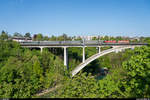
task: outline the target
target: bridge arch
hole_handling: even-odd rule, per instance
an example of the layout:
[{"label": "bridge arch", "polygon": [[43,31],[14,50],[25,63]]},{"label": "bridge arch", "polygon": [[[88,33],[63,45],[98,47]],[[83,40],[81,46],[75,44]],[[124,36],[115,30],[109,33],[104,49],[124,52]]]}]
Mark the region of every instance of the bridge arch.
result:
[{"label": "bridge arch", "polygon": [[118,51],[124,50],[129,48],[133,48],[136,46],[119,46],[121,47],[116,47],[109,49],[103,51],[96,54],[95,54],[87,59],[76,67],[72,72],[71,70],[72,77],[75,75],[82,69],[87,65],[96,59],[100,57],[109,53],[114,52],[117,50]]}]

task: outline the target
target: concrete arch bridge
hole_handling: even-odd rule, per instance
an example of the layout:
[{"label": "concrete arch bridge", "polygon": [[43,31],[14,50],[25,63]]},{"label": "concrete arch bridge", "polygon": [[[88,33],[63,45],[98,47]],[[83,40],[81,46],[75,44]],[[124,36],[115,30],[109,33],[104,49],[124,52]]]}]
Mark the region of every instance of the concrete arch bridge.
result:
[{"label": "concrete arch bridge", "polygon": [[[85,43],[81,43],[78,41],[39,41],[41,42],[37,41],[33,41],[35,42],[20,42],[20,44],[22,47],[33,48],[40,48],[41,50],[41,54],[44,47],[45,48],[57,48],[59,47],[64,48],[64,65],[68,67],[68,55],[67,48],[72,47],[80,47],[84,48],[81,50],[83,50],[82,57],[82,63],[78,65],[75,69],[71,71],[72,77],[75,75],[87,65],[96,59],[107,54],[112,52],[116,52],[116,53],[123,50],[131,48],[134,49],[135,47],[139,47],[145,45],[147,45],[147,43],[97,43],[97,41],[88,41]],[[88,47],[97,47],[99,48],[99,52],[90,57],[85,60],[85,48]],[[105,47],[103,46],[109,46],[113,47],[110,49],[106,49],[108,50],[101,51],[101,47]]]},{"label": "concrete arch bridge", "polygon": [[[110,49],[105,50],[101,52],[99,50],[99,53],[97,53],[92,56],[88,58],[77,66],[72,72],[71,70],[72,77],[75,75],[81,70],[85,67],[87,66],[85,65],[87,65],[96,59],[107,54],[112,52],[116,52],[117,53],[122,51],[126,49],[130,49],[128,48],[134,49],[135,46],[121,46],[122,47],[114,47]],[[140,47],[138,46],[136,46],[136,47]]]}]

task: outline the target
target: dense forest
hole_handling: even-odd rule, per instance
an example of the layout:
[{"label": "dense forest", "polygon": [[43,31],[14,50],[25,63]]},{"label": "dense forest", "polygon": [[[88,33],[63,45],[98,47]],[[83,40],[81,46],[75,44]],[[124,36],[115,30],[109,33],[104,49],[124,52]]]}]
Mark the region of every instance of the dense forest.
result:
[{"label": "dense forest", "polygon": [[[88,65],[79,73],[73,77],[70,76],[70,71],[74,69],[76,66],[82,62],[82,48],[68,48],[69,62],[69,69],[65,68],[67,67],[63,65],[63,49],[59,48],[55,50],[53,49],[45,48],[41,54],[40,50],[34,49],[24,48],[19,45],[20,44],[9,39],[10,37],[7,32],[2,31],[0,35],[0,98],[35,98],[39,97],[46,98],[65,98],[63,97],[74,98],[150,98],[150,46],[136,47],[133,51],[132,49],[128,49],[122,52],[116,53],[111,53],[104,56],[92,62]],[[62,86],[48,93],[41,96],[34,96],[38,93],[43,90],[57,86],[58,85]],[[87,58],[96,53],[97,49],[93,47],[86,47],[86,58]],[[52,38],[42,36],[42,35],[36,35],[34,39],[37,40],[55,40],[56,38],[55,36],[50,37]],[[68,40],[72,39],[65,34],[59,37],[58,36],[57,40]],[[100,74],[102,68],[108,68],[108,73],[104,75]],[[150,39],[142,37],[142,41],[149,42]],[[103,47],[102,50],[108,49],[110,47]],[[22,35],[18,33],[15,33],[14,36]],[[24,36],[30,37],[29,32]]]}]

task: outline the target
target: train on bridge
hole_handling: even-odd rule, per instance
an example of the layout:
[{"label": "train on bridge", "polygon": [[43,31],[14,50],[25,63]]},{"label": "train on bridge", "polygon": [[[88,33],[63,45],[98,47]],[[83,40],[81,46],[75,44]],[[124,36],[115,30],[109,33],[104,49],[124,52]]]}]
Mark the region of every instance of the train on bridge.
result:
[{"label": "train on bridge", "polygon": [[50,46],[54,45],[58,46],[56,45],[63,45],[61,46],[66,45],[70,45],[74,46],[74,45],[78,46],[89,45],[94,45],[109,44],[129,44],[130,43],[129,40],[118,40],[120,41],[113,40],[107,41],[103,40],[99,40],[85,41],[86,40],[82,41],[83,40],[79,41],[36,41],[28,42],[24,41],[19,43],[22,45],[32,45],[30,46],[34,45],[32,46],[39,45],[46,45],[47,46],[52,45]]},{"label": "train on bridge", "polygon": [[104,41],[104,43],[130,43],[129,40],[121,40],[117,41],[115,40],[112,40],[108,41]]}]

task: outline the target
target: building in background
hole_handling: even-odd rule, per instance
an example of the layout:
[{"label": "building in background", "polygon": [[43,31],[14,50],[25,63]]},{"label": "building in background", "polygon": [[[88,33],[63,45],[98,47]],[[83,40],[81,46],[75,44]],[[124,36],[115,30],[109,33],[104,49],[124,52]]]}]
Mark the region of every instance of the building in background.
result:
[{"label": "building in background", "polygon": [[33,38],[27,37],[16,37],[16,36],[12,38],[13,41],[20,42],[28,41],[29,42],[30,41],[31,43],[32,39]]},{"label": "building in background", "polygon": [[80,36],[80,38],[87,40],[91,40],[100,38],[100,36],[96,35],[98,36],[91,35],[93,36]]}]

